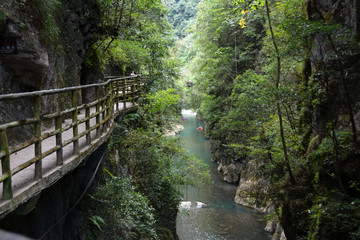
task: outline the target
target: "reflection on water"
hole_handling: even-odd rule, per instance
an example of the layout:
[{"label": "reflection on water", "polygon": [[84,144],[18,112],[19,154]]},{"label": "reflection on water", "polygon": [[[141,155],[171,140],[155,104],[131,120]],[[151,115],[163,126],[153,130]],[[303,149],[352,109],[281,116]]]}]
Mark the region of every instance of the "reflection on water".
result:
[{"label": "reflection on water", "polygon": [[203,137],[203,130],[198,130],[199,125],[204,128],[204,123],[198,120],[194,114],[188,112],[183,114],[184,121],[183,122],[185,128],[180,135],[189,151],[199,156],[210,167],[212,180],[215,182],[209,188],[201,189],[196,189],[189,186],[183,188],[184,201],[191,201],[193,205],[198,201],[206,203],[208,207],[199,209],[193,208],[181,210],[178,214],[177,221],[177,232],[180,240],[216,240],[220,239],[233,240],[264,240],[271,239],[271,236],[263,230],[266,224],[263,214],[250,209],[235,204],[233,200],[235,195],[236,186],[228,184],[222,181],[222,177],[217,172],[217,168],[216,164],[211,162],[211,154],[209,141]]}]

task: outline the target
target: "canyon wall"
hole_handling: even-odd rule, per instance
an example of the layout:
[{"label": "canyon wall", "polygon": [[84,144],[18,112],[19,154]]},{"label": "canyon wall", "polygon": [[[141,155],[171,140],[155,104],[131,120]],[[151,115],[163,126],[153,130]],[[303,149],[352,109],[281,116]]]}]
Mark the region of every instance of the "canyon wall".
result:
[{"label": "canyon wall", "polygon": [[[103,77],[99,69],[93,68],[92,72],[87,69],[86,61],[89,57],[92,44],[96,41],[97,21],[98,14],[96,6],[88,1],[82,0],[74,1],[66,0],[58,1],[53,0],[45,2],[39,1],[6,1],[0,4],[0,38],[1,42],[0,63],[0,94],[6,94],[66,87],[99,82]],[[33,99],[23,99],[14,101],[0,102],[0,123],[9,122],[33,116]],[[9,139],[11,145],[21,139],[29,138],[33,127],[29,126],[19,130],[9,131]],[[42,114],[54,109],[54,103],[60,101],[64,106],[69,103],[69,98],[65,96],[60,99],[56,97],[49,97],[42,101]],[[10,41],[15,42],[15,51],[5,51],[6,45]]]}]

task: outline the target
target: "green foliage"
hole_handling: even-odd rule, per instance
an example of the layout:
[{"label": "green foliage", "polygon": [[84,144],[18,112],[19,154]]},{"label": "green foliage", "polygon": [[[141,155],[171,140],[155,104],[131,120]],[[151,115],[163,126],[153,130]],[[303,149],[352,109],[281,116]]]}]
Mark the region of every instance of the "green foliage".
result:
[{"label": "green foliage", "polygon": [[174,122],[178,122],[180,117],[179,115],[180,111],[179,106],[178,107],[180,96],[175,93],[175,89],[170,89],[165,90],[161,90],[154,93],[149,93],[145,95],[138,112],[137,119],[127,120],[128,121],[136,122],[139,127],[159,130],[162,131],[171,126]]},{"label": "green foliage", "polygon": [[[91,218],[92,225],[99,232],[101,226],[102,234],[113,239],[169,239],[175,228],[175,220],[180,197],[177,185],[185,183],[193,183],[192,178],[195,174],[202,175],[201,171],[205,168],[196,158],[186,153],[176,138],[170,139],[162,137],[161,133],[175,118],[178,122],[179,109],[178,105],[179,97],[176,90],[167,88],[174,87],[174,81],[178,76],[177,61],[169,55],[169,47],[172,43],[171,29],[165,17],[167,11],[161,0],[147,1],[112,0],[100,1],[94,0],[99,9],[99,20],[97,41],[92,47],[92,52],[88,56],[86,67],[91,68],[101,66],[102,71],[115,71],[126,75],[133,71],[147,75],[145,86],[146,93],[140,100],[140,107],[137,113],[126,115],[123,121],[115,126],[109,145],[110,155],[110,162],[105,171],[111,178],[104,186],[100,187],[96,195],[97,202],[104,205],[102,210],[97,206],[91,216],[98,216],[105,220],[106,226],[102,226],[98,218]],[[114,162],[115,155],[118,150],[121,162]],[[125,172],[128,179],[118,172]],[[204,180],[209,174],[204,172]],[[112,194],[114,199],[109,199]]]},{"label": "green foliage", "polygon": [[99,216],[95,215],[89,217],[89,222],[90,220],[91,224],[95,225],[97,229],[101,231],[102,230],[102,226],[106,225],[106,224],[103,218]]},{"label": "green foliage", "polygon": [[116,149],[121,158],[119,163],[112,161],[113,172],[118,172],[119,167],[131,177],[131,181],[136,191],[144,196],[149,200],[149,204],[154,210],[153,214],[156,220],[156,232],[159,237],[163,239],[167,238],[169,231],[174,231],[175,227],[175,220],[177,212],[177,207],[180,201],[180,193],[177,187],[185,184],[198,186],[209,183],[209,174],[205,165],[198,159],[187,152],[181,145],[181,141],[177,138],[164,137],[161,132],[164,126],[163,119],[172,119],[171,115],[176,113],[179,96],[175,94],[174,89],[166,90],[148,94],[144,100],[143,106],[139,109],[138,113],[127,115],[124,120],[116,125],[112,135],[109,147],[110,152],[114,154]]},{"label": "green foliage", "polygon": [[160,134],[152,131],[140,129],[136,130],[129,130],[125,133],[123,129],[119,126],[115,130],[116,140],[115,138],[116,144],[111,146],[115,148],[120,148],[120,153],[123,157],[122,162],[127,168],[127,170],[141,189],[146,189],[154,183],[148,183],[143,181],[148,181],[152,182],[151,178],[159,178],[163,177],[167,182],[168,180],[174,185],[196,185],[195,178],[198,184],[207,183],[208,179],[208,173],[206,170],[206,166],[201,163],[199,159],[189,154],[181,145],[181,141],[177,138],[170,138],[161,136]]},{"label": "green foliage", "polygon": [[103,73],[110,74],[118,74],[129,75],[133,70],[137,74],[143,74],[148,76],[144,86],[146,91],[155,90],[163,90],[169,87],[174,87],[173,83],[179,74],[175,60],[169,56],[169,47],[172,43],[171,28],[166,18],[168,10],[161,0],[147,1],[142,1],[124,0],[120,1],[114,0],[109,0],[103,1],[95,0],[91,2],[98,8],[97,30],[95,38],[97,41],[92,45],[92,49],[87,56],[86,62],[89,69],[94,68],[99,68]]},{"label": "green foliage", "polygon": [[335,148],[338,148],[339,156],[342,159],[346,159],[349,153],[350,154],[349,150],[351,146],[351,132],[349,131],[339,131],[341,132],[336,132],[336,136],[332,136],[332,137],[336,137],[338,142],[338,146],[335,146],[334,143],[333,139],[329,137],[328,138],[324,138],[321,143],[315,151],[310,156],[309,154],[309,159],[315,161],[321,161],[320,165],[324,165],[324,167],[328,166],[328,167],[332,165],[332,163],[337,160],[335,160],[335,153],[334,155]]},{"label": "green foliage", "polygon": [[175,114],[177,109],[176,108],[177,105],[180,97],[179,95],[175,94],[175,89],[169,89],[165,90],[158,91],[154,94],[150,93],[146,96],[149,102],[148,104],[144,106],[144,111],[152,115],[166,115],[170,116]]},{"label": "green foliage", "polygon": [[188,1],[182,0],[168,0],[164,2],[166,3],[166,5],[171,9],[171,13],[169,15],[169,20],[172,25],[173,25],[175,32],[174,32],[176,36],[180,39],[185,37],[187,32],[194,21],[194,16],[196,15],[197,11],[197,4],[201,1],[199,0],[192,0]]},{"label": "green foliage", "polygon": [[53,43],[57,43],[59,40],[60,29],[57,23],[57,14],[61,6],[61,2],[57,0],[34,0],[36,1],[31,1],[30,6],[30,13],[34,20],[35,19],[37,24],[39,24],[41,33],[46,40]]},{"label": "green foliage", "polygon": [[[155,210],[154,214],[157,221],[157,230],[164,228],[173,229],[175,225],[175,219],[177,211],[177,207],[180,201],[180,193],[176,186],[186,184],[199,185],[202,179],[207,183],[209,176],[205,166],[196,158],[190,155],[182,148],[178,139],[163,137],[158,133],[151,130],[146,131],[141,129],[135,130],[126,130],[119,125],[114,131],[111,148],[119,149],[119,153],[121,157],[120,165],[124,167],[126,171],[131,177],[133,183],[138,191],[149,199],[149,203]],[[200,179],[199,182],[194,182],[194,179]]]},{"label": "green foliage", "polygon": [[0,8],[0,24],[5,24],[8,14]]},{"label": "green foliage", "polygon": [[[226,1],[204,1],[199,3],[195,22],[188,36],[180,41],[177,50],[184,64],[184,81],[193,83],[194,87],[187,90],[191,105],[206,122],[208,135],[222,144],[237,157],[245,156],[250,163],[255,162],[264,167],[260,170],[264,178],[271,180],[270,189],[274,204],[292,216],[289,228],[300,238],[317,239],[339,239],[342,232],[349,239],[357,239],[359,232],[359,223],[355,219],[358,215],[359,180],[353,169],[357,168],[358,150],[354,143],[354,128],[350,130],[349,123],[352,119],[350,110],[333,109],[341,101],[353,102],[349,97],[341,96],[345,90],[337,90],[341,84],[341,75],[345,81],[350,81],[347,70],[342,72],[348,66],[343,64],[358,55],[358,43],[351,34],[330,12],[322,14],[323,9],[314,9],[319,7],[302,0],[267,1],[263,0],[236,0],[233,5]],[[265,3],[268,3],[273,37],[270,31]],[[288,169],[293,171],[296,181],[290,181],[291,175]],[[285,166],[285,144],[289,166]],[[276,214],[282,222],[282,213],[279,209]],[[279,50],[274,52],[274,39]],[[342,219],[333,224],[331,219]],[[332,237],[331,228],[335,229]],[[284,133],[279,134],[280,127]],[[280,108],[278,112],[277,101]]]},{"label": "green foliage", "polygon": [[[259,14],[253,14],[254,18],[249,22],[249,29],[241,29],[237,24],[240,18],[235,14],[236,10],[229,4],[219,1],[204,1],[199,4],[199,10],[195,24],[192,29],[192,34],[193,43],[192,48],[188,50],[193,56],[187,68],[194,74],[194,78],[190,80],[196,84],[189,96],[193,96],[192,102],[195,108],[199,108],[199,103],[204,99],[208,99],[208,95],[218,98],[218,102],[224,103],[224,99],[230,95],[233,87],[233,82],[237,75],[254,66],[256,57],[260,46],[263,32],[263,28],[261,24],[263,20]],[[205,93],[200,95],[198,92]]]},{"label": "green foliage", "polygon": [[274,110],[274,106],[270,103],[274,101],[274,98],[271,93],[271,84],[268,79],[261,75],[256,74],[253,70],[247,70],[244,74],[240,75],[235,79],[234,86],[231,96],[229,98],[232,106],[228,113],[219,122],[219,131],[226,131],[229,136],[227,136],[227,142],[233,142],[245,141],[241,143],[246,145],[250,143],[245,140],[250,140],[247,136],[258,136],[263,130],[263,123],[270,120],[270,116]]},{"label": "green foliage", "polygon": [[123,176],[108,179],[105,185],[100,186],[97,190],[91,202],[91,207],[93,214],[89,217],[90,225],[94,226],[92,234],[89,238],[94,237],[96,240],[100,230],[102,236],[108,239],[158,239],[155,228],[156,222],[154,215],[154,210],[150,205],[148,199],[136,191],[129,180]]},{"label": "green foliage", "polygon": [[314,205],[308,211],[311,220],[310,229],[307,239],[311,240],[315,239],[319,239],[320,236],[325,237],[328,239],[337,239],[341,238],[348,239],[358,239],[360,236],[360,227],[358,223],[358,220],[360,216],[360,200],[356,199],[348,200],[346,196],[345,196],[340,193],[332,193],[333,196],[337,194],[336,198],[326,195],[321,196],[317,197]]}]

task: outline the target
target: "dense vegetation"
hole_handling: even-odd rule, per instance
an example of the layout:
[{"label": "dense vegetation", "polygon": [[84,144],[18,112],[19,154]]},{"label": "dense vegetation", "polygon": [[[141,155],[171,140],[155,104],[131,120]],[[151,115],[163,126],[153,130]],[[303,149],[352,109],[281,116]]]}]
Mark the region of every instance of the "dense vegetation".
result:
[{"label": "dense vegetation", "polygon": [[123,1],[99,1],[99,15],[101,19],[99,26],[99,36],[86,62],[89,69],[98,65],[103,66],[102,71],[119,71],[126,75],[133,71],[147,75],[144,95],[140,100],[140,107],[136,113],[126,115],[124,119],[118,122],[112,135],[109,145],[109,161],[106,165],[105,172],[105,182],[97,190],[90,201],[90,209],[86,229],[92,229],[87,232],[89,238],[105,237],[109,239],[176,239],[175,222],[177,210],[181,197],[178,187],[184,184],[199,185],[202,178],[206,182],[208,177],[206,169],[194,156],[188,154],[181,145],[180,139],[164,137],[162,133],[180,120],[180,88],[176,89],[175,81],[179,76],[176,61],[171,57],[169,49],[172,44],[171,28],[165,17],[167,10],[161,1]]},{"label": "dense vegetation", "polygon": [[[356,91],[356,63],[349,63],[359,54],[358,39],[352,23],[340,17],[339,9],[333,9],[322,1],[287,0],[279,1],[244,1],[203,0],[199,4],[196,20],[190,31],[190,41],[193,45],[180,46],[179,51],[183,59],[187,59],[184,72],[191,71],[186,77],[186,81],[191,81],[195,86],[188,91],[192,105],[208,124],[206,130],[210,138],[217,141],[240,160],[245,158],[247,163],[255,164],[257,168],[257,175],[269,180],[270,194],[271,201],[277,207],[275,216],[281,223],[288,239],[356,239],[360,238],[359,177],[356,170],[359,166],[358,159],[358,131],[355,117],[357,109],[354,104],[359,101]],[[341,3],[341,7],[353,9],[351,4]]]},{"label": "dense vegetation", "polygon": [[[177,140],[162,137],[162,133],[178,116],[180,105],[193,107],[207,123],[206,130],[208,136],[226,148],[230,155],[247,165],[256,166],[256,177],[266,179],[264,189],[270,189],[267,197],[275,207],[275,213],[269,216],[281,222],[288,239],[360,239],[360,220],[359,130],[359,35],[359,1],[295,0],[166,0],[93,0],[89,1],[55,0],[14,0],[0,2],[0,30],[4,31],[9,16],[23,34],[23,39],[27,41],[39,30],[41,44],[46,46],[55,71],[51,79],[57,76],[62,86],[91,83],[89,76],[98,79],[110,73],[129,75],[131,71],[148,75],[145,88],[147,94],[142,98],[140,112],[128,116],[116,127],[110,147],[110,160],[105,169],[107,178],[92,198],[87,227],[93,231],[87,233],[89,238],[132,239],[170,238],[174,231],[174,219],[179,198],[176,184],[194,184],[194,175],[201,175],[202,166],[191,156],[184,152]],[[73,32],[84,38],[79,44],[66,29],[74,26]],[[180,76],[179,64],[183,65],[181,81],[176,81]],[[188,95],[178,97],[185,88]],[[121,156],[121,162],[116,161],[117,151]],[[174,26],[175,38],[170,23]],[[75,27],[77,19],[80,25]]]},{"label": "dense vegetation", "polygon": [[170,10],[171,11],[168,17],[169,17],[169,21],[172,25],[174,29],[174,34],[178,37],[176,38],[181,39],[187,36],[187,33],[190,27],[193,23],[195,18],[194,18],[197,12],[197,4],[198,4],[200,0],[166,0],[165,3]]},{"label": "dense vegetation", "polygon": [[131,71],[143,74],[148,75],[146,89],[149,90],[161,90],[173,86],[173,81],[178,75],[178,71],[175,63],[173,59],[169,57],[169,48],[172,42],[171,28],[165,16],[168,10],[160,0],[152,1],[117,1],[114,0],[110,1],[98,1],[98,6],[101,20],[99,25],[97,42],[93,46],[93,50],[89,55],[87,63],[92,67],[94,61],[100,64],[106,73],[105,65],[110,71],[129,75]]},{"label": "dense vegetation", "polygon": [[[172,28],[167,19],[168,9],[161,0],[78,0],[37,0],[31,1],[14,0],[0,2],[0,34],[4,33],[10,25],[22,36],[19,42],[19,52],[27,58],[37,62],[38,58],[44,57],[40,71],[37,64],[25,70],[35,72],[36,89],[53,88],[101,82],[107,75],[129,75],[133,70],[137,74],[146,75],[145,79],[144,94],[139,101],[140,106],[137,112],[126,116],[115,128],[109,144],[109,161],[105,162],[104,177],[100,185],[93,195],[87,199],[88,211],[83,231],[87,239],[169,239],[176,238],[175,223],[177,208],[181,197],[178,189],[181,184],[199,184],[198,178],[208,179],[206,169],[196,158],[185,151],[177,138],[166,138],[161,135],[180,119],[180,100],[181,88],[174,82],[179,76],[178,64],[171,54],[170,47],[174,45]],[[4,73],[3,65],[0,63],[1,76],[24,75],[19,69],[9,70],[10,74]],[[84,103],[96,95],[90,91],[84,91],[80,101]],[[16,78],[10,85],[18,86],[21,81]],[[69,99],[59,99],[65,105],[70,105]],[[51,108],[51,103],[45,102],[46,107]],[[23,88],[23,91],[34,89]]]},{"label": "dense vegetation", "polygon": [[178,138],[163,137],[162,130],[174,122],[172,117],[177,115],[176,112],[179,96],[175,94],[173,89],[160,91],[155,94],[149,94],[144,105],[135,113],[126,116],[124,120],[118,123],[112,135],[109,148],[111,155],[106,171],[110,177],[105,184],[98,189],[92,201],[93,205],[90,212],[89,228],[94,229],[92,236],[98,236],[100,229],[102,234],[110,239],[169,239],[176,238],[175,225],[177,210],[181,197],[178,187],[185,184],[200,186],[202,180],[207,182],[208,176],[205,166],[195,157],[186,152]]}]

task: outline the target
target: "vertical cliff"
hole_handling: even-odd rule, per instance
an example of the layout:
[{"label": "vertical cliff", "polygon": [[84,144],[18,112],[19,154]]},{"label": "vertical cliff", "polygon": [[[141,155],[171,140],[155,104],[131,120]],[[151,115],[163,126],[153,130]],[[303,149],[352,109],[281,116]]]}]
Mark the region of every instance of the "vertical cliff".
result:
[{"label": "vertical cliff", "polygon": [[[308,238],[313,239],[358,239],[358,226],[355,220],[359,215],[359,208],[355,206],[359,200],[358,184],[360,180],[358,172],[360,165],[358,160],[359,156],[360,100],[360,50],[359,46],[360,6],[360,1],[354,0],[307,0],[304,10],[307,16],[307,27],[312,31],[306,46],[307,54],[298,83],[306,94],[303,101],[298,103],[299,115],[299,124],[301,136],[301,158],[306,160],[303,166],[297,167],[301,160],[294,161],[293,166],[296,182],[295,186],[291,182],[279,183],[264,170],[262,164],[257,161],[250,160],[243,165],[239,185],[235,199],[237,203],[273,212],[278,209],[280,222],[288,239]],[[268,230],[275,230],[275,223],[269,223]]]},{"label": "vertical cliff", "polygon": [[[92,44],[96,41],[96,34],[99,15],[97,6],[90,1],[80,0],[76,1],[64,0],[53,0],[45,1],[35,0],[33,1],[3,1],[0,5],[0,36],[3,50],[7,41],[14,41],[16,45],[16,51],[7,53],[3,51],[0,54],[0,93],[4,94],[47,89],[86,84],[100,81],[101,77],[100,71],[94,66],[92,72],[85,68],[85,61],[89,56]],[[0,103],[0,122],[7,122],[28,117],[32,114],[32,102],[17,101],[11,105],[4,102]],[[49,99],[42,102],[43,114],[54,107],[54,102],[60,101],[66,104],[66,99]],[[24,138],[30,129],[26,128],[25,131],[14,132],[10,138],[11,142]]]}]

